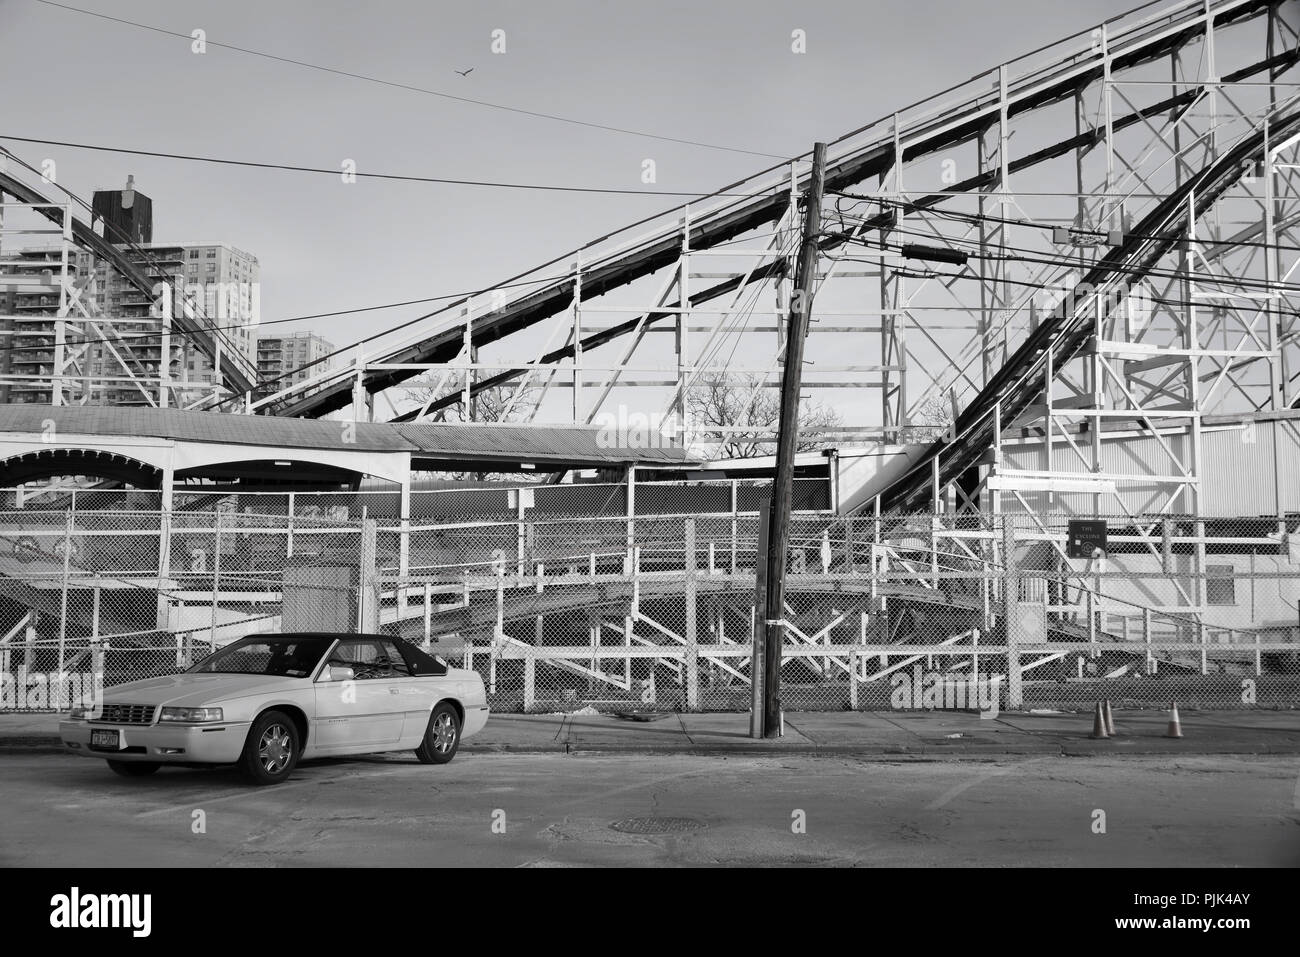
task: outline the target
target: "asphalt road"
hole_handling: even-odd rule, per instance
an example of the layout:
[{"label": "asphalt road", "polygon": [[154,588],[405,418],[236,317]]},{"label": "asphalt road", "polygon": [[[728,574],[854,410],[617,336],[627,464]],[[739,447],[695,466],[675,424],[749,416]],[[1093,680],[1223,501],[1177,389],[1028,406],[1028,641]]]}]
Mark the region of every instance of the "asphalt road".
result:
[{"label": "asphalt road", "polygon": [[303,764],[285,786],[253,790],[231,770],[167,770],[139,781],[116,778],[101,762],[54,754],[0,756],[0,866],[370,866],[774,865],[883,866],[949,865],[1294,866],[1300,864],[1300,763],[1290,757],[1156,756],[888,762],[817,756],[747,757],[464,753],[446,767],[424,767],[405,755]]}]

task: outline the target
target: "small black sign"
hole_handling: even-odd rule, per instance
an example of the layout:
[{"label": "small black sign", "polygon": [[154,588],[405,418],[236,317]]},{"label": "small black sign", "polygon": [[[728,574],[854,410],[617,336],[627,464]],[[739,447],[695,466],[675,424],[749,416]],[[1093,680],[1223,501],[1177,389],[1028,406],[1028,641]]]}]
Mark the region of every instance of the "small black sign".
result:
[{"label": "small black sign", "polygon": [[1097,520],[1071,520],[1068,524],[1067,555],[1071,558],[1082,558],[1087,559],[1104,557],[1107,549],[1107,526],[1105,521]]}]

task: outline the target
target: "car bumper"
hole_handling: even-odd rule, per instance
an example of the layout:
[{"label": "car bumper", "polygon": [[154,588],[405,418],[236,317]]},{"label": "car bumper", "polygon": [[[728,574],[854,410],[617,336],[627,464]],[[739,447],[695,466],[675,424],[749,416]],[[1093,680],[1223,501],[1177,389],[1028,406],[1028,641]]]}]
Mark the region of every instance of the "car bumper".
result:
[{"label": "car bumper", "polygon": [[465,713],[464,726],[461,733],[462,738],[468,737],[482,730],[486,724],[489,716],[489,709],[487,705],[465,707]]},{"label": "car bumper", "polygon": [[[213,725],[175,726],[153,725],[148,726],[95,723],[79,720],[66,720],[59,723],[59,736],[69,753],[80,756],[129,762],[196,763],[233,763],[238,759],[248,733],[249,722],[230,722]],[[91,748],[92,731],[118,731],[119,749]]]}]

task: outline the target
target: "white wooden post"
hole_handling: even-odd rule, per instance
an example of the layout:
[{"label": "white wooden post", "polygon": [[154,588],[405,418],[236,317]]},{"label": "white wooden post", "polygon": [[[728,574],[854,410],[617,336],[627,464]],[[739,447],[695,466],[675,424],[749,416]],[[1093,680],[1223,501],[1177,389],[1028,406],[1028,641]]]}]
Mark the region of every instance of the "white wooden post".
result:
[{"label": "white wooden post", "polygon": [[536,664],[533,647],[525,647],[524,670],[523,707],[525,714],[535,709],[536,695],[535,679],[536,673]]},{"label": "white wooden post", "polygon": [[432,583],[426,582],[423,588],[423,611],[424,633],[424,647],[426,651],[430,648],[432,641]]}]

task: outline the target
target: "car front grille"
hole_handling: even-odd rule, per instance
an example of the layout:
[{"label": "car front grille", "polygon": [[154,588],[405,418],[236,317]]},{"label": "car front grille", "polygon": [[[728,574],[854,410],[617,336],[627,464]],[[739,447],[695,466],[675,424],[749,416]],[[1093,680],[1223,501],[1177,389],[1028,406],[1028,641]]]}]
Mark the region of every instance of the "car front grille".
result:
[{"label": "car front grille", "polygon": [[102,723],[136,725],[148,725],[152,723],[156,706],[146,705],[112,704],[105,704],[100,715],[91,720]]}]

